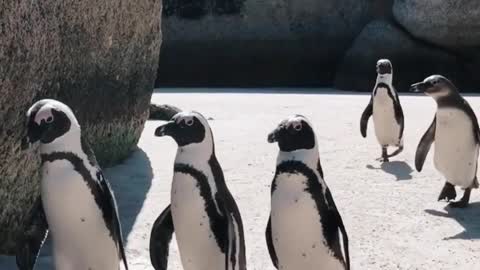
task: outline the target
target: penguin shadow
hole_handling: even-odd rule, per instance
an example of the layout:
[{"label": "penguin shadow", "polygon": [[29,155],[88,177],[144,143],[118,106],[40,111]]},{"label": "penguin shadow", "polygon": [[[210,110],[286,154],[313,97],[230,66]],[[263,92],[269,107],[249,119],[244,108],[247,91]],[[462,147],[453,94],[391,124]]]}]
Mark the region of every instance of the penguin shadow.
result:
[{"label": "penguin shadow", "polygon": [[373,166],[369,164],[366,166],[368,169],[377,170],[382,170],[385,172],[395,176],[397,181],[407,180],[411,180],[413,178],[411,174],[412,174],[413,170],[410,166],[409,164],[404,161],[392,161],[390,162],[383,162],[379,168]]},{"label": "penguin shadow", "polygon": [[122,163],[108,169],[104,170],[106,178],[108,179],[115,196],[120,217],[124,241],[126,245],[128,235],[131,232],[136,219],[142,208],[153,179],[153,170],[151,166],[151,163],[146,153],[142,149],[138,148],[131,154],[131,156]]},{"label": "penguin shadow", "polygon": [[432,209],[425,209],[424,211],[429,214],[435,216],[455,219],[464,229],[464,231],[452,236],[442,238],[445,240],[449,240],[460,239],[467,240],[480,239],[480,202],[473,202],[475,203],[470,203],[468,207],[463,209],[449,207],[448,205],[444,207],[446,212],[436,210]]}]

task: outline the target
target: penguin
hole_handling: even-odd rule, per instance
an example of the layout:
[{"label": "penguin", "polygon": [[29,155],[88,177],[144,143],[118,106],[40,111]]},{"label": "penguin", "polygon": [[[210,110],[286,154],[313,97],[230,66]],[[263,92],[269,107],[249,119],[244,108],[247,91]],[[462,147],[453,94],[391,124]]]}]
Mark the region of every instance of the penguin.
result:
[{"label": "penguin", "polygon": [[174,231],[175,233],[183,269],[188,270],[246,270],[245,245],[243,225],[240,213],[235,201],[226,184],[223,172],[215,154],[214,140],[212,131],[206,119],[199,112],[180,112],[173,116],[171,120],[155,130],[155,137],[169,136],[173,138],[178,145],[174,166],[174,173],[171,188],[171,203],[156,220],[151,231],[150,244],[150,255],[152,264],[156,270],[167,270],[169,245]]},{"label": "penguin", "polygon": [[[388,162],[390,157],[400,154],[403,150],[404,117],[398,94],[392,84],[393,71],[391,62],[387,59],[379,59],[376,66],[377,74],[376,83],[371,96],[370,101],[361,116],[360,125],[361,134],[365,139],[367,135],[367,127],[369,118],[373,113],[373,118],[375,133],[377,140],[381,146],[382,150],[382,156],[377,160]],[[398,148],[392,153],[388,155],[387,151],[388,146],[395,146]]]},{"label": "penguin", "polygon": [[[348,243],[348,236],[340,214],[336,206],[331,193],[325,181],[318,150],[317,140],[311,124],[305,116],[296,115],[281,122],[268,136],[268,143],[277,142],[279,147],[276,170],[271,187],[271,210],[266,230],[266,238],[267,246],[273,265],[278,269],[287,270],[350,269],[350,263]],[[343,241],[343,254],[340,239],[340,234]]]},{"label": "penguin", "polygon": [[87,270],[119,270],[121,261],[123,261],[124,268],[128,270],[117,206],[116,202],[108,181],[104,176],[73,112],[68,106],[56,100],[48,99],[43,99],[31,106],[27,113],[27,133],[21,143],[22,149],[29,148],[32,144],[39,142],[41,166],[40,196],[37,200],[24,225],[25,232],[21,235],[17,245],[17,265],[20,270],[31,270],[34,266],[44,240],[49,232],[52,240],[52,252],[54,269]]},{"label": "penguin", "polygon": [[[417,148],[415,158],[415,164],[417,171],[421,171],[427,155],[433,142],[435,142],[434,159],[435,168],[445,177],[446,181],[437,201],[444,200],[448,201],[451,207],[462,208],[468,206],[470,197],[471,189],[479,187],[477,176],[478,159],[480,138],[480,132],[477,117],[467,101],[460,95],[457,89],[451,81],[440,75],[432,75],[423,81],[412,85],[409,91],[416,92],[422,92],[431,97],[437,102],[437,109],[434,119],[420,141]],[[465,190],[462,198],[458,201],[450,201],[456,198],[455,186],[459,186]]]}]

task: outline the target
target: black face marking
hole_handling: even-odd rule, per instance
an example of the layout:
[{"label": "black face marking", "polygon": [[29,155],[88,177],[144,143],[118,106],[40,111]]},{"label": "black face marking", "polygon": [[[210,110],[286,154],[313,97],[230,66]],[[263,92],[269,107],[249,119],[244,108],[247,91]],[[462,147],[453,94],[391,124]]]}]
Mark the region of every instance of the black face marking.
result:
[{"label": "black face marking", "polygon": [[279,146],[280,150],[284,152],[289,152],[297,150],[306,149],[310,149],[314,148],[315,144],[315,135],[313,130],[309,124],[305,121],[301,120],[299,125],[292,124],[287,127],[287,121],[283,121],[269,136],[269,142],[277,141]]},{"label": "black face marking", "polygon": [[392,67],[390,63],[385,61],[383,62],[379,62],[377,65],[377,73],[380,75],[388,74],[392,74]]},{"label": "black face marking", "polygon": [[227,218],[226,220],[225,214],[221,215],[217,211],[208,181],[207,176],[202,172],[187,164],[178,163],[174,165],[174,172],[188,174],[198,181],[197,184],[200,190],[200,196],[204,199],[205,203],[204,207],[209,219],[210,230],[212,231],[215,237],[217,243],[222,253],[226,253],[227,247],[226,245],[228,237]]},{"label": "black face marking", "polygon": [[192,118],[186,119],[181,120],[177,122],[174,117],[171,121],[164,125],[157,128],[155,132],[155,136],[162,136],[167,135],[172,137],[180,147],[195,143],[199,143],[203,141],[206,135],[206,130],[204,126],[201,122],[197,117],[193,116]]},{"label": "black face marking", "polygon": [[67,115],[63,112],[55,109],[51,109],[52,116],[50,116],[39,124],[36,123],[35,120],[36,115],[41,108],[40,106],[37,110],[33,111],[30,116],[28,120],[27,128],[27,132],[28,142],[33,143],[39,141],[45,144],[53,142],[57,138],[62,136],[67,133],[71,126],[71,122]]},{"label": "black face marking", "polygon": [[444,77],[440,75],[433,75],[421,82],[411,85],[410,90],[412,92],[422,92],[428,94],[433,94],[438,93],[444,91],[447,96],[458,94],[458,90],[451,81]]},{"label": "black face marking", "polygon": [[[331,197],[329,189],[325,187],[327,191],[324,197],[323,190],[322,185],[314,171],[302,162],[291,160],[280,163],[277,167],[274,179],[274,183],[278,175],[286,173],[293,174],[303,174],[307,179],[307,185],[305,192],[310,194],[317,207],[319,222],[322,224],[323,234],[328,246],[333,252],[335,257],[342,262],[344,262],[343,253],[342,255],[339,237],[339,229],[341,225],[338,218],[340,216],[335,206],[332,206],[333,200],[330,203]],[[275,188],[272,188],[272,193],[275,192]]]}]

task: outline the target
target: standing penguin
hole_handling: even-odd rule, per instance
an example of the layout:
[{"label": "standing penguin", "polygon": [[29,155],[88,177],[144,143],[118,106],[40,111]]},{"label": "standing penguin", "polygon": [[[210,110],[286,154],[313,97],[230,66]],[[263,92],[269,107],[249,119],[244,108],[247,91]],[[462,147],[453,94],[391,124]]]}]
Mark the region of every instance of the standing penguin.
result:
[{"label": "standing penguin", "polygon": [[[312,270],[325,269],[332,270],[343,269],[350,269],[350,265],[348,245],[348,237],[341,217],[334,202],[332,195],[324,179],[315,134],[308,120],[304,116],[297,115],[281,122],[275,130],[268,135],[268,143],[278,142],[280,150],[277,159],[276,171],[271,188],[271,212],[266,231],[267,246],[273,263],[277,269],[288,270]],[[343,240],[343,255],[340,240],[340,232]]]},{"label": "standing penguin", "polygon": [[416,92],[422,92],[432,97],[437,102],[437,110],[434,118],[430,126],[421,139],[416,152],[415,161],[416,169],[420,172],[432,143],[435,141],[434,164],[437,170],[441,172],[446,179],[446,182],[438,198],[439,201],[444,199],[448,201],[452,200],[456,198],[455,186],[459,186],[465,190],[462,198],[458,201],[448,204],[452,207],[467,207],[470,197],[471,189],[479,187],[477,176],[478,159],[480,138],[480,131],[476,116],[474,112],[466,100],[461,96],[456,88],[449,80],[442,76],[438,75],[432,75],[424,80],[411,86],[411,91]]},{"label": "standing penguin", "polygon": [[44,99],[35,103],[27,112],[27,135],[22,142],[22,148],[27,148],[33,143],[40,141],[41,171],[40,196],[25,225],[25,232],[20,238],[17,249],[17,264],[20,270],[29,270],[33,269],[41,247],[49,229],[52,240],[53,248],[53,258],[55,269],[85,270],[90,269],[116,270],[120,269],[120,259],[124,262],[125,269],[128,269],[123,243],[120,223],[115,199],[109,185],[96,161],[94,153],[84,139],[78,122],[70,107],[56,100]]},{"label": "standing penguin", "polygon": [[174,173],[171,190],[171,203],[156,220],[152,229],[150,241],[150,255],[153,266],[157,270],[167,270],[169,245],[174,231],[175,232],[183,268],[187,270],[246,270],[245,245],[242,220],[237,205],[227,187],[222,170],[215,155],[213,135],[206,119],[200,114],[196,112],[182,112],[177,114],[167,123],[157,128],[155,132],[156,136],[171,136],[176,142],[178,146],[174,167]]},{"label": "standing penguin", "polygon": [[[403,112],[398,95],[392,84],[393,71],[391,62],[387,59],[382,59],[377,62],[377,80],[369,103],[362,114],[360,123],[361,133],[364,138],[367,136],[367,127],[369,118],[373,114],[375,133],[378,141],[382,148],[382,157],[378,159],[388,163],[390,157],[396,156],[403,151],[403,141],[404,119]],[[399,148],[389,155],[387,151],[388,146],[395,146]]]}]

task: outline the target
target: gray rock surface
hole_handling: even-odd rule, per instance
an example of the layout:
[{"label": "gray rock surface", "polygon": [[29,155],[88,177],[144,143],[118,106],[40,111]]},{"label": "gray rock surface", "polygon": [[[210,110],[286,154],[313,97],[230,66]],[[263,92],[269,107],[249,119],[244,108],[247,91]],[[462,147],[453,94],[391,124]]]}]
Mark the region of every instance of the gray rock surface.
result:
[{"label": "gray rock surface", "polygon": [[394,0],[393,12],[396,20],[402,25],[411,33],[418,38],[426,40],[442,46],[454,47],[471,46],[476,46],[480,45],[480,1],[464,0]]},{"label": "gray rock surface", "polygon": [[152,120],[161,120],[166,121],[170,120],[173,116],[182,110],[174,106],[168,105],[161,105],[151,104],[150,107],[149,119]]},{"label": "gray rock surface", "polygon": [[149,113],[149,104],[156,73],[161,41],[160,26],[161,1],[142,0],[134,1],[113,0],[55,1],[6,0],[0,2],[0,107],[0,119],[3,123],[0,132],[0,254],[11,253],[25,214],[38,194],[38,156],[35,149],[23,152],[19,150],[20,141],[24,133],[25,112],[34,101],[46,97],[58,99],[72,107],[96,153],[98,159],[103,166],[111,165],[127,157],[136,144]]},{"label": "gray rock surface", "polygon": [[[228,85],[269,84],[288,85],[288,81],[302,81],[307,84],[333,79],[335,64],[366,23],[371,19],[373,3],[378,1],[362,0],[270,0],[166,0],[165,5],[165,16],[163,23],[165,38],[159,70],[158,82],[162,85]],[[215,8],[218,6],[232,7],[228,10]]]},{"label": "gray rock surface", "polygon": [[393,82],[398,91],[408,91],[409,86],[413,83],[419,81],[432,74],[443,74],[451,79],[460,86],[465,82],[466,73],[463,72],[464,68],[459,61],[457,56],[422,43],[414,39],[406,32],[384,20],[377,20],[368,24],[356,39],[351,48],[347,51],[343,60],[339,65],[335,81],[335,87],[341,89],[352,90],[371,91],[374,86],[376,75],[375,69],[377,60],[381,58],[387,58],[392,61],[393,69]]}]

